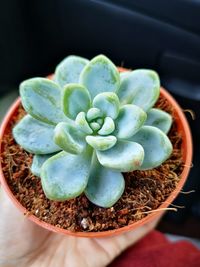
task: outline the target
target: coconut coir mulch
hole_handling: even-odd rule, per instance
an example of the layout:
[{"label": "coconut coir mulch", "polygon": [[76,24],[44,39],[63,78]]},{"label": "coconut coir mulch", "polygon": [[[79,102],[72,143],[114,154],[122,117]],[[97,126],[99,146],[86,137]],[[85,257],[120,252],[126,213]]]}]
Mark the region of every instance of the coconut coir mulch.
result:
[{"label": "coconut coir mulch", "polygon": [[[175,121],[169,133],[169,137],[173,145],[173,152],[170,158],[161,166],[152,170],[144,171],[135,171],[124,174],[126,185],[124,194],[118,202],[112,207],[107,209],[98,207],[88,201],[84,194],[74,199],[63,202],[59,202],[48,200],[45,196],[42,189],[40,179],[31,173],[30,168],[32,161],[32,155],[23,150],[14,140],[12,136],[12,128],[20,118],[24,116],[25,112],[21,105],[11,121],[3,140],[3,147],[2,160],[3,172],[8,183],[13,193],[19,201],[27,210],[29,214],[33,214],[41,220],[58,227],[74,231],[91,231],[95,232],[116,229],[126,225],[131,224],[145,217],[150,212],[158,208],[165,200],[175,188],[180,178],[183,168],[183,163],[181,151],[181,137],[177,132],[177,127]],[[165,99],[159,98],[156,107],[166,111],[173,115],[173,108],[169,106]]]}]

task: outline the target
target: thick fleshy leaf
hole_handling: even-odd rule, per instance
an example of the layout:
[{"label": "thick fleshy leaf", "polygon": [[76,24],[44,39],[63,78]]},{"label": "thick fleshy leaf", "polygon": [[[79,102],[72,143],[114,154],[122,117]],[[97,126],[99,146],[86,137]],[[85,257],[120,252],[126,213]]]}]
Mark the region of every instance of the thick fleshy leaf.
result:
[{"label": "thick fleshy leaf", "polygon": [[144,123],[147,117],[146,113],[139,107],[135,105],[132,105],[128,104],[121,107],[118,117],[115,121],[115,130],[114,135],[119,138],[122,139],[126,139],[130,137],[136,133]]},{"label": "thick fleshy leaf", "polygon": [[27,151],[31,153],[38,154],[48,154],[61,150],[54,142],[53,139],[54,131],[54,127],[50,125],[41,122],[33,118],[29,115],[26,115],[25,117],[21,119],[19,123],[14,127],[13,131],[13,135],[15,139],[15,141]]},{"label": "thick fleshy leaf", "polygon": [[98,131],[101,127],[100,124],[99,124],[96,122],[92,122],[91,121],[90,126],[93,130],[94,132]]},{"label": "thick fleshy leaf", "polygon": [[42,167],[41,172],[41,176],[42,186],[46,196],[52,200],[63,201],[69,199],[74,198],[80,195],[84,190],[86,188],[89,176],[91,162],[92,152],[91,148],[87,148],[82,154],[78,155],[73,155],[63,151],[52,157],[45,162]]},{"label": "thick fleshy leaf", "polygon": [[103,118],[98,118],[96,121],[98,124],[102,126],[104,122]]},{"label": "thick fleshy leaf", "polygon": [[99,162],[105,167],[118,171],[123,172],[127,172],[139,169],[139,168],[142,164],[144,156],[144,151],[141,145],[137,143],[128,141],[118,141],[115,146],[114,146],[108,150],[104,151],[96,151]]},{"label": "thick fleshy leaf", "polygon": [[115,125],[113,119],[109,117],[106,117],[103,124],[101,128],[98,132],[98,134],[103,135],[108,135],[112,133],[115,129]]},{"label": "thick fleshy leaf", "polygon": [[65,58],[56,68],[55,73],[55,78],[54,76],[55,82],[57,82],[62,88],[65,84],[72,83],[78,83],[79,81],[79,77],[82,70],[89,61],[89,60],[86,59],[81,57],[75,56],[72,55]]},{"label": "thick fleshy leaf", "polygon": [[149,126],[144,126],[131,138],[131,142],[132,141],[139,143],[144,149],[145,154],[143,163],[140,167],[139,169],[142,170],[152,169],[160,165],[167,159],[168,159],[172,152],[172,145],[168,137],[159,129],[155,127]]},{"label": "thick fleshy leaf", "polygon": [[108,149],[109,149],[115,145],[117,140],[115,136],[87,136],[86,139],[87,143],[95,149],[98,150],[104,151]]},{"label": "thick fleshy leaf", "polygon": [[64,115],[61,109],[61,90],[59,86],[51,80],[43,78],[33,78],[25,81],[20,84],[20,93],[23,106],[27,112],[33,117],[43,122],[55,125],[61,121],[66,121],[67,118]]},{"label": "thick fleshy leaf", "polygon": [[145,111],[147,111],[154,105],[157,100],[159,96],[160,88],[160,82],[159,77],[155,71],[144,69],[140,69],[132,71],[127,77],[126,77],[122,79],[120,88],[117,92],[118,95],[121,103],[124,104],[134,104],[140,107]]},{"label": "thick fleshy leaf", "polygon": [[120,78],[121,82],[124,78],[128,77],[131,72],[132,71],[123,71],[125,72],[120,72]]},{"label": "thick fleshy leaf", "polygon": [[40,177],[41,168],[45,161],[49,159],[51,157],[55,155],[55,153],[51,154],[41,155],[38,154],[34,155],[31,167],[31,172],[35,175],[39,177]]},{"label": "thick fleshy leaf", "polygon": [[171,127],[172,123],[172,119],[171,115],[166,112],[159,109],[153,108],[149,110],[147,114],[147,120],[145,121],[145,125],[153,126],[158,128],[164,132],[166,134],[168,133]]},{"label": "thick fleshy leaf", "polygon": [[93,132],[93,131],[90,127],[86,119],[86,113],[84,112],[80,112],[77,116],[75,122],[79,129],[87,134],[92,134]]},{"label": "thick fleshy leaf", "polygon": [[118,71],[115,65],[106,57],[102,55],[99,55],[92,59],[84,68],[80,75],[80,83],[84,85],[89,91],[93,99],[97,94],[104,92],[113,92],[117,90],[119,88],[120,84],[120,79]]},{"label": "thick fleshy leaf", "polygon": [[111,119],[116,119],[118,115],[119,111],[120,103],[118,97],[115,93],[109,92],[103,92],[105,93],[98,94],[93,100],[93,106],[100,109],[105,117],[106,116],[113,118]]},{"label": "thick fleshy leaf", "polygon": [[62,103],[63,110],[65,114],[65,115],[71,119],[75,119],[78,113],[85,111],[85,112],[90,108],[91,102],[90,96],[88,91],[84,86],[77,84],[68,84],[63,88]]},{"label": "thick fleshy leaf", "polygon": [[62,122],[55,127],[54,134],[54,142],[61,148],[65,151],[74,154],[79,154],[84,150],[86,146],[85,137],[85,133],[79,130],[75,123],[73,124]]},{"label": "thick fleshy leaf", "polygon": [[103,114],[102,113],[100,109],[96,108],[92,107],[94,108],[90,108],[88,111],[86,116],[88,121],[91,121],[96,119],[102,117]]},{"label": "thick fleshy leaf", "polygon": [[93,159],[92,166],[89,179],[87,186],[85,190],[85,193],[88,199],[93,203],[99,206],[106,208],[113,206],[119,199],[123,193],[124,191],[125,186],[125,182],[123,176],[120,172],[116,172],[101,166],[95,156],[95,159]]}]

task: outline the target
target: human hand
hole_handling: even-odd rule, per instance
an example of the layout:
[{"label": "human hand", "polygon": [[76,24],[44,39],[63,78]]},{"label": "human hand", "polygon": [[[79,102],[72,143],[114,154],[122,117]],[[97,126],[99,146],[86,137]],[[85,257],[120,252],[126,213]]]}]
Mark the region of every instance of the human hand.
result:
[{"label": "human hand", "polygon": [[158,221],[158,219],[135,230],[117,236],[105,238],[80,238],[62,235],[53,233],[40,227],[23,216],[13,205],[3,190],[0,187],[0,267],[65,267],[74,267],[78,266],[85,267],[99,267],[106,266],[124,250],[131,245],[135,243],[143,237],[155,227]]}]

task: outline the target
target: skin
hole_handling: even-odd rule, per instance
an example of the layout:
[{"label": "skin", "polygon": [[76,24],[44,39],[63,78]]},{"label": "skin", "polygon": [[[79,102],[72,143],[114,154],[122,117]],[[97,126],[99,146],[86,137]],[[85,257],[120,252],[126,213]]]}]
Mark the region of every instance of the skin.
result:
[{"label": "skin", "polygon": [[57,234],[47,231],[33,223],[23,216],[13,205],[4,191],[0,187],[0,209],[1,213],[0,226],[0,267],[11,267],[15,266],[24,267],[65,267],[69,266],[74,267],[101,267],[106,266],[120,254],[124,250],[129,246],[134,244],[157,226],[158,219],[136,230],[112,237],[96,239],[79,238]]}]

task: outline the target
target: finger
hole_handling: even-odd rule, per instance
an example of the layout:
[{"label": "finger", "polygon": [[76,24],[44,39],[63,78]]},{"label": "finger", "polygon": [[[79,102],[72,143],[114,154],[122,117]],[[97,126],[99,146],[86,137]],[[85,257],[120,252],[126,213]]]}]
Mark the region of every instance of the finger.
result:
[{"label": "finger", "polygon": [[13,204],[6,194],[2,188],[0,188],[0,209],[1,213],[0,228],[0,248],[1,246],[0,255],[0,259],[7,259],[11,260],[14,259],[18,259],[22,257],[26,254],[38,248],[46,238],[49,232],[41,228],[27,219]]},{"label": "finger", "polygon": [[160,217],[150,223],[144,225],[140,227],[135,230],[130,231],[123,234],[108,238],[96,239],[97,243],[102,247],[109,253],[110,261],[120,254],[121,252],[130,246],[136,243],[137,242],[155,228],[157,224],[160,219]]},{"label": "finger", "polygon": [[158,223],[158,222],[160,219],[160,217],[153,221],[142,226],[135,230],[130,231],[123,234],[115,237],[115,241],[117,242],[120,249],[120,252],[124,250],[130,246],[136,243],[145,236],[151,231],[155,228]]}]

